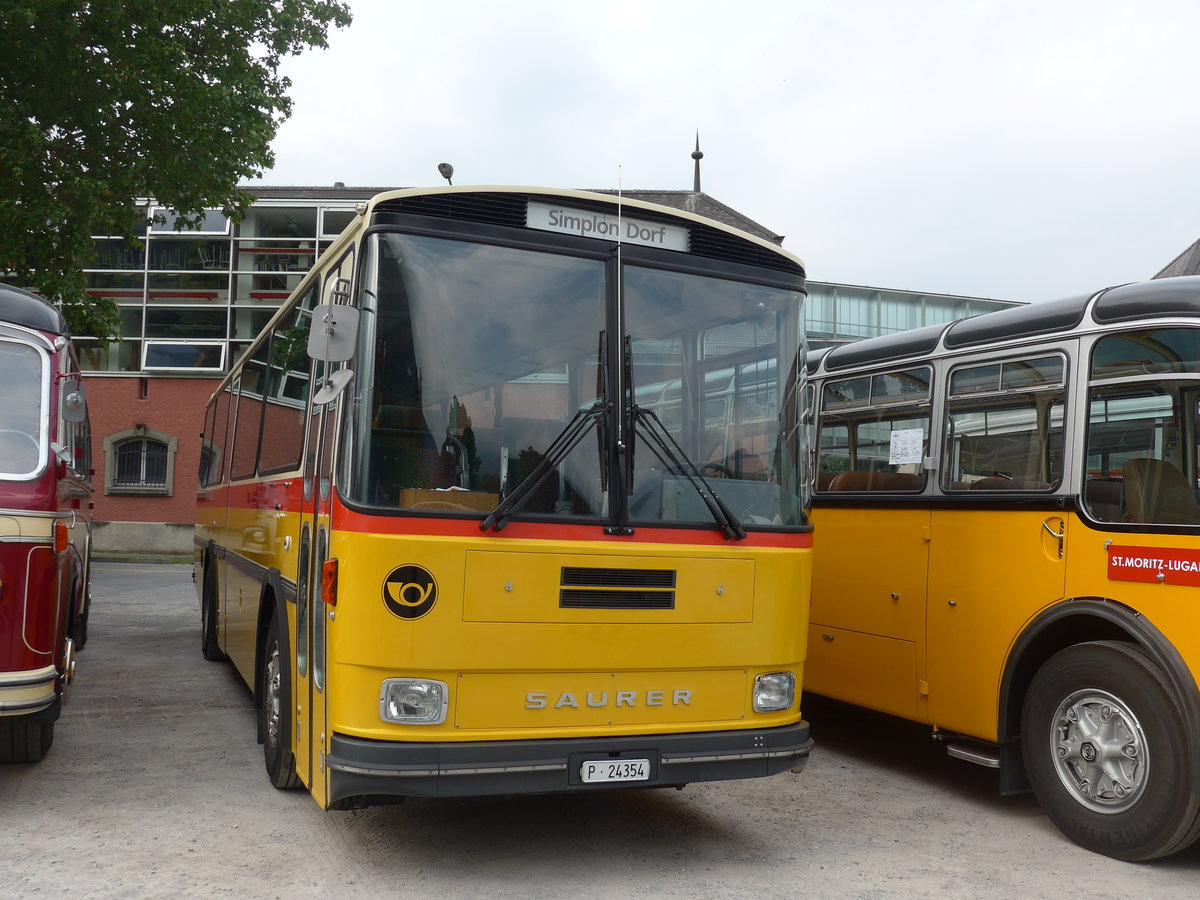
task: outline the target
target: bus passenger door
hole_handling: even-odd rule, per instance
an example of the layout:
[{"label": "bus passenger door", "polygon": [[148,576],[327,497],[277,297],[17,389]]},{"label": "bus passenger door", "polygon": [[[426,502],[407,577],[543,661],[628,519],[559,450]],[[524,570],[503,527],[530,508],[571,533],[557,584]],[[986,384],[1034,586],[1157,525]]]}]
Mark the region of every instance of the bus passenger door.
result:
[{"label": "bus passenger door", "polygon": [[323,600],[321,587],[322,567],[328,555],[329,535],[329,507],[331,488],[332,411],[325,407],[313,410],[309,422],[303,477],[303,514],[298,558],[295,650],[293,654],[294,712],[293,742],[297,772],[318,802],[325,806],[324,748],[327,731],[325,685],[326,658],[325,645],[325,625],[328,608]]},{"label": "bus passenger door", "polygon": [[936,509],[933,514],[928,625],[928,709],[932,725],[993,741],[996,737],[1000,681],[1005,660],[1021,628],[1040,610],[1062,598],[1065,587],[1066,516],[1045,510],[965,509]]},{"label": "bus passenger door", "polygon": [[805,688],[816,693],[915,720],[923,716],[919,683],[920,650],[924,629],[930,512],[924,508],[865,506],[824,506],[814,511],[815,543],[812,600]]},{"label": "bus passenger door", "polygon": [[999,691],[1004,663],[1019,632],[1038,612],[1064,597],[1067,519],[1053,493],[1063,480],[1064,356],[1050,352],[1029,358],[965,365],[949,374],[942,486],[949,498],[933,512],[927,645],[928,706],[932,725],[991,741],[997,737]]}]

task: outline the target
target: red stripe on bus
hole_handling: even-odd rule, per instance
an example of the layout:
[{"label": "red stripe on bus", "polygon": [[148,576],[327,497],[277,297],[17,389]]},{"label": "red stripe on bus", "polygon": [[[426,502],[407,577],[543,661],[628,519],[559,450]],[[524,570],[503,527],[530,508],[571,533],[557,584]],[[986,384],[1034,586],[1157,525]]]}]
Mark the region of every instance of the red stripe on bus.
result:
[{"label": "red stripe on bus", "polygon": [[402,535],[419,534],[446,537],[478,537],[484,534],[500,539],[591,541],[617,544],[628,543],[684,544],[707,546],[811,548],[812,532],[750,532],[743,541],[729,541],[715,527],[691,529],[634,526],[632,535],[609,535],[600,524],[511,522],[501,531],[481,532],[478,520],[407,516],[372,516],[335,504],[332,513],[332,525],[335,530],[369,533]]}]

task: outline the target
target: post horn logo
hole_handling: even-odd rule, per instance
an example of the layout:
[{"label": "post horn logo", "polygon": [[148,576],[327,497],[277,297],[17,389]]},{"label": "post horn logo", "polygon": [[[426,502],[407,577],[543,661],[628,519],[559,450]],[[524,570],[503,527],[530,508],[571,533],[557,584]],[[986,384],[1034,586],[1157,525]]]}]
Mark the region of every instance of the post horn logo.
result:
[{"label": "post horn logo", "polygon": [[431,573],[422,567],[415,565],[405,565],[393,569],[386,578],[383,585],[383,601],[392,614],[404,619],[414,619],[423,616],[433,608],[437,597],[437,589],[436,582]]}]

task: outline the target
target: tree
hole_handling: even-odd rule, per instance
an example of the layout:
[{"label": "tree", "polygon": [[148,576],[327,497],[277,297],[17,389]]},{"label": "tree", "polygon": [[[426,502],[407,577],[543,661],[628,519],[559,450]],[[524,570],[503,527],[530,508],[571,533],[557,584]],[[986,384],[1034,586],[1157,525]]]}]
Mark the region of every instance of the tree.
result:
[{"label": "tree", "polygon": [[281,61],[311,47],[324,48],[329,26],[347,27],[352,19],[345,3],[305,0],[0,0],[0,24],[5,46],[0,56],[0,276],[36,287],[44,296],[61,304],[73,332],[111,340],[118,335],[118,313],[112,302],[87,295],[82,269],[94,256],[92,234],[120,235],[136,242],[136,199],[150,197],[176,212],[180,227],[197,222],[204,208],[218,208],[239,219],[253,200],[236,189],[242,179],[259,176],[275,162],[269,143],[291,112],[290,80],[279,72]]}]

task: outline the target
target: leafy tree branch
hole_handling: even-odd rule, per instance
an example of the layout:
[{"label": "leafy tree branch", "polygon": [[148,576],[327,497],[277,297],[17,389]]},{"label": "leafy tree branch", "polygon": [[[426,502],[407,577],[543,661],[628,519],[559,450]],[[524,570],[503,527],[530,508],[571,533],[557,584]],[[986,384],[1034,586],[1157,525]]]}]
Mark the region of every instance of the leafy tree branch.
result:
[{"label": "leafy tree branch", "polygon": [[270,143],[291,112],[290,80],[278,71],[283,60],[311,48],[326,48],[328,28],[349,26],[352,17],[345,3],[309,0],[0,0],[0,30],[6,42],[0,57],[0,279],[30,285],[61,305],[74,333],[110,340],[119,334],[119,319],[113,302],[88,295],[82,268],[94,259],[93,235],[119,235],[134,243],[145,220],[135,215],[137,198],[149,198],[177,212],[177,228],[199,222],[205,208],[217,208],[237,220],[253,200],[236,189],[241,180],[258,177],[275,163]]}]

